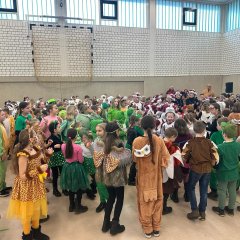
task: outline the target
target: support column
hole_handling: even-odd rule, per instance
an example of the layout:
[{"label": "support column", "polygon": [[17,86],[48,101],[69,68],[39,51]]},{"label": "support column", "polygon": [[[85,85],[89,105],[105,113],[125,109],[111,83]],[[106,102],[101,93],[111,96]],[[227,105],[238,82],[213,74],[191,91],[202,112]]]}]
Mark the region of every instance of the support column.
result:
[{"label": "support column", "polygon": [[[66,0],[55,0],[55,14],[56,16],[60,16],[67,17],[67,11]],[[67,21],[62,19],[58,18],[60,19],[56,19],[56,23],[57,22],[60,24],[64,25],[66,22]]]},{"label": "support column", "polygon": [[155,48],[156,30],[156,0],[150,0],[149,3],[149,9],[148,20],[150,32],[150,57],[150,61],[149,72],[150,76],[154,76],[155,74]]}]

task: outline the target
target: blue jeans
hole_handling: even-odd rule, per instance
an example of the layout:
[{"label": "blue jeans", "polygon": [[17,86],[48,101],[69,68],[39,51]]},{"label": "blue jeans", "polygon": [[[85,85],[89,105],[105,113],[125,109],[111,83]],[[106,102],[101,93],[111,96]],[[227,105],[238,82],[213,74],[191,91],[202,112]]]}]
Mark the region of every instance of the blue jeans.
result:
[{"label": "blue jeans", "polygon": [[[190,172],[188,184],[188,190],[190,203],[192,211],[198,209],[200,213],[201,212],[205,212],[207,205],[207,197],[208,187],[210,179],[210,173],[206,173],[200,174],[195,172],[191,170]],[[200,200],[199,207],[197,207],[197,203],[195,191],[195,187],[198,182],[199,182]]]}]

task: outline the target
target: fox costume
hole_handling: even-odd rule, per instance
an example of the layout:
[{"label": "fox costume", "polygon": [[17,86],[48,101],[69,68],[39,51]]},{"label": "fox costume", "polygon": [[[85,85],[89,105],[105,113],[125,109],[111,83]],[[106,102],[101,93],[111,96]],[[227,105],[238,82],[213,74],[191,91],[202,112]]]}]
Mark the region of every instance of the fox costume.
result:
[{"label": "fox costume", "polygon": [[[162,171],[162,167],[167,167],[168,162],[170,157],[169,153],[162,139],[155,135],[152,135],[153,144],[154,148],[154,153],[151,152],[148,137],[146,136],[136,138],[133,143],[133,159],[136,163],[137,173],[137,199],[138,203],[139,219],[143,229],[145,233],[151,233],[154,231],[160,231],[160,226],[162,211],[163,202]],[[154,162],[153,164],[152,159]]]}]

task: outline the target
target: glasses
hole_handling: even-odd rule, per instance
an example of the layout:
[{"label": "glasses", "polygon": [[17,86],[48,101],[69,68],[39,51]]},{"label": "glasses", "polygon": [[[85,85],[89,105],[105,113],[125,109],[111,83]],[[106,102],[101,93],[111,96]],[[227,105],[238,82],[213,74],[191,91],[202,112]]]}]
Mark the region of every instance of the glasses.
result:
[{"label": "glasses", "polygon": [[210,110],[216,109],[213,107],[209,107]]}]

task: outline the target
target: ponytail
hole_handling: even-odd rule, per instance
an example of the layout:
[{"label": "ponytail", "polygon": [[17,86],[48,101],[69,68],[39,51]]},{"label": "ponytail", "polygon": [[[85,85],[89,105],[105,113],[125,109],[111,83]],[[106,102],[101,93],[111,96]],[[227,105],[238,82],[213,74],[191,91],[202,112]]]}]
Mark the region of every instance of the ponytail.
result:
[{"label": "ponytail", "polygon": [[152,131],[149,127],[146,131],[147,131],[149,141],[150,145],[150,149],[152,154],[152,159],[151,160],[154,165],[155,163],[153,156],[154,152],[154,147],[152,135]]},{"label": "ponytail", "polygon": [[72,140],[74,140],[75,139],[77,134],[77,130],[73,128],[69,128],[71,129],[68,129],[67,134],[67,140],[66,144],[65,155],[66,159],[72,158],[73,154],[73,145]]},{"label": "ponytail", "polygon": [[155,164],[154,157],[153,159],[154,151],[154,147],[153,140],[152,131],[155,127],[156,126],[156,122],[155,119],[151,116],[149,115],[147,115],[143,117],[141,121],[141,125],[142,127],[147,133],[150,145],[150,149],[152,154],[152,158],[151,161],[154,165]]},{"label": "ponytail", "polygon": [[66,143],[65,155],[66,159],[72,158],[73,154],[73,148],[72,139],[70,138],[69,137]]}]

